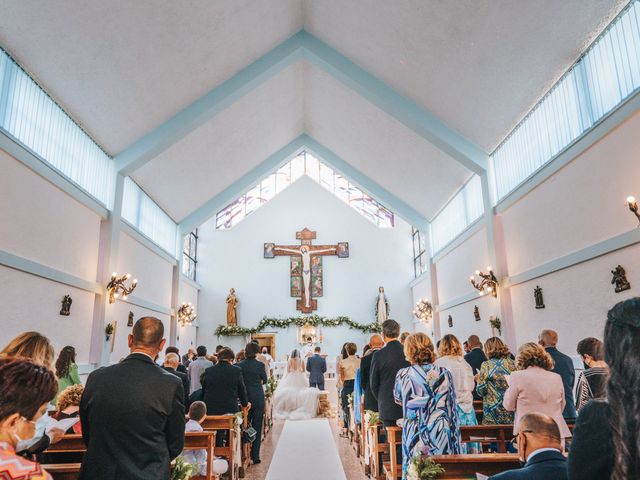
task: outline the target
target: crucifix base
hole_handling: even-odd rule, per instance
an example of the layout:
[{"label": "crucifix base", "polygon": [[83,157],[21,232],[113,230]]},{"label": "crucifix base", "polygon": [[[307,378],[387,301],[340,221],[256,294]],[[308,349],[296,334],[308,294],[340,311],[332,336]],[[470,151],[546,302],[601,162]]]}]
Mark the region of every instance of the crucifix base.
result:
[{"label": "crucifix base", "polygon": [[317,310],[317,300],[315,299],[311,299],[309,303],[310,303],[310,307],[306,307],[305,304],[304,299],[297,299],[296,304],[296,309],[302,312],[303,313],[311,313],[316,310]]}]

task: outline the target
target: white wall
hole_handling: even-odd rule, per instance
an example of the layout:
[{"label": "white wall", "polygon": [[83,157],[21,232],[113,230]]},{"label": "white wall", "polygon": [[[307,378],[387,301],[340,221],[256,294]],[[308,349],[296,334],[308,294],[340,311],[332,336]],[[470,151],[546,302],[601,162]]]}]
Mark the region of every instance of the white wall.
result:
[{"label": "white wall", "polygon": [[[220,341],[212,334],[216,326],[227,321],[225,299],[230,287],[235,287],[239,300],[239,325],[247,327],[256,325],[263,316],[284,317],[301,315],[295,308],[295,300],[289,296],[289,257],[263,259],[263,242],[296,245],[295,233],[306,227],[317,232],[316,244],[334,244],[339,241],[349,241],[351,258],[324,257],[324,297],[318,299],[317,314],[331,318],[345,314],[361,324],[374,321],[374,308],[378,287],[384,286],[391,305],[391,317],[399,321],[405,330],[412,330],[412,299],[409,284],[413,277],[411,227],[396,216],[396,228],[381,230],[308,178],[303,178],[228,231],[216,231],[212,220],[199,229],[199,282],[202,286],[199,299],[199,317],[198,342],[211,348],[219,342],[237,348],[242,346],[244,339],[223,337]],[[325,328],[323,350],[331,355],[336,355],[344,341],[355,341],[361,349],[366,342],[366,336],[344,328],[331,329]],[[278,330],[277,349],[279,356],[295,346],[296,329]]]}]

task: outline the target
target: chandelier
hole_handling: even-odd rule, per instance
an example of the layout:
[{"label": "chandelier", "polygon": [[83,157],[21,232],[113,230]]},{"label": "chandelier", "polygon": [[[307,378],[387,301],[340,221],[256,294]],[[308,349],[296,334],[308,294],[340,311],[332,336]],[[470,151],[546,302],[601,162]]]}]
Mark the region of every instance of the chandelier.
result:
[{"label": "chandelier", "polygon": [[427,324],[433,315],[433,305],[428,300],[423,298],[423,299],[418,300],[415,307],[413,311],[414,316],[420,320],[423,323]]}]

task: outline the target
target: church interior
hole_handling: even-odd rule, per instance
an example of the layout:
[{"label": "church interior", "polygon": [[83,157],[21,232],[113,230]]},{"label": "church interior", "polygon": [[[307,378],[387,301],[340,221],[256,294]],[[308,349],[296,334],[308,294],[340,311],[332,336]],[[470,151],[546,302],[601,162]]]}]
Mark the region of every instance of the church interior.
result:
[{"label": "church interior", "polygon": [[[75,411],[83,430],[54,439],[46,449],[24,456],[49,472],[33,479],[310,479],[345,480],[640,478],[640,373],[629,364],[640,360],[640,182],[640,0],[398,0],[354,0],[84,1],[0,0],[0,349],[0,371],[28,353],[6,353],[25,331],[47,338],[57,360],[72,346],[76,383],[86,389]],[[199,434],[186,433],[184,451],[206,451],[206,468],[180,473],[188,457],[170,455],[157,473],[87,473],[96,454],[85,432],[97,414],[85,411],[97,392],[100,371],[123,365],[150,334],[151,316],[165,341],[151,360],[170,369],[173,346],[185,378],[182,416],[193,422],[190,396],[201,387],[206,416]],[[593,401],[611,409],[611,458],[586,473],[578,473],[588,435]],[[213,414],[208,398],[222,391],[207,375],[222,363],[243,373],[250,405],[240,395],[232,408]],[[547,392],[536,410],[514,391],[534,369],[545,386],[561,382],[558,406]],[[314,401],[314,419],[279,415],[278,397],[296,388]],[[260,418],[242,362],[257,359],[266,364]],[[430,430],[433,412],[418,422],[410,395],[442,412],[437,434]],[[483,393],[486,367],[511,365],[492,385],[499,402]],[[383,363],[382,353],[393,342],[407,371]],[[418,394],[411,374],[441,376]],[[0,478],[4,478],[3,442],[6,419],[0,418]],[[314,356],[325,366],[312,392]],[[399,409],[398,418],[385,416],[382,397]],[[45,363],[61,383],[70,370]],[[633,361],[616,361],[616,349],[623,347]],[[559,455],[544,464],[539,460],[550,449]],[[507,416],[489,423],[496,407]],[[252,426],[262,443],[245,438]],[[377,407],[366,408],[370,389]],[[564,474],[540,473],[553,465]],[[474,352],[485,357],[476,365],[470,359]],[[557,448],[542,442],[558,436]],[[293,386],[292,376],[310,384]],[[118,383],[126,393],[127,375]]]}]

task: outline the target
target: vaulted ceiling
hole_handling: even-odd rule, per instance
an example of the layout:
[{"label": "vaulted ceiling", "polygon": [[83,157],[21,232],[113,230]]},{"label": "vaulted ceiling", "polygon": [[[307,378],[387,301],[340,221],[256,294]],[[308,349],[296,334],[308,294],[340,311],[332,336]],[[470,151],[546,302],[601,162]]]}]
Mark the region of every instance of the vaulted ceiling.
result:
[{"label": "vaulted ceiling", "polygon": [[[40,84],[114,157],[123,152],[156,129],[209,92],[215,90],[301,30],[379,81],[392,93],[404,96],[404,106],[440,120],[437,125],[483,155],[490,153],[628,1],[624,0],[456,0],[218,0],[209,2],[157,0],[72,0],[54,3],[47,0],[0,0],[0,45],[9,51]],[[130,175],[178,222],[260,165],[265,159],[304,133],[323,145],[354,168],[429,220],[472,173],[472,167],[417,130],[380,102],[376,102],[322,64],[301,55],[273,74],[252,86],[157,152]]]}]

